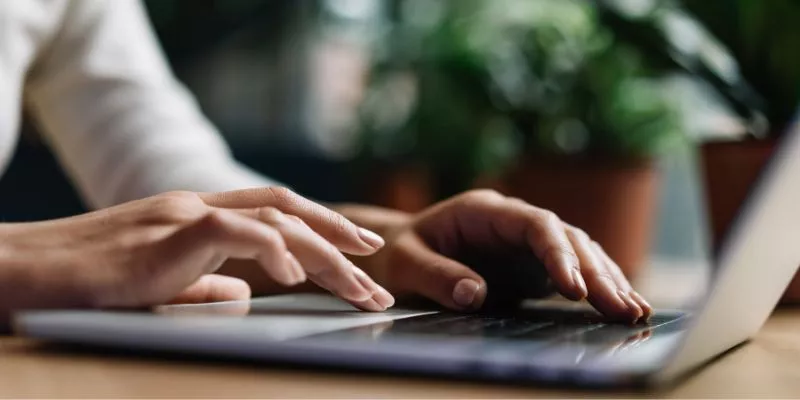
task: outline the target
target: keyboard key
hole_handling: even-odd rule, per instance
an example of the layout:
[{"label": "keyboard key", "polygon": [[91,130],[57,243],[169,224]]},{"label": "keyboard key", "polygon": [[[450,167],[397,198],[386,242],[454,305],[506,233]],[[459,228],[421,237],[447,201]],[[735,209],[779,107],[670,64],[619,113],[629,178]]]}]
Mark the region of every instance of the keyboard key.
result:
[{"label": "keyboard key", "polygon": [[499,323],[484,328],[483,333],[484,337],[491,338],[505,338],[525,335],[540,329],[553,325],[553,322],[549,321],[534,321],[514,319],[505,319]]}]

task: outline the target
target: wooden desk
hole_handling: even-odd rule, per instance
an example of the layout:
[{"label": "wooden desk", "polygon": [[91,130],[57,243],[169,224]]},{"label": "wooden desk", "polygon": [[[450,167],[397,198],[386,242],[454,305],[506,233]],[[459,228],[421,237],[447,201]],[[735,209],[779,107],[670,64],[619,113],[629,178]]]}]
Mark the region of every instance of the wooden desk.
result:
[{"label": "wooden desk", "polygon": [[258,364],[125,355],[107,355],[82,351],[71,351],[45,346],[30,340],[10,337],[0,338],[0,397],[128,397],[208,397],[237,398],[270,397],[296,398],[300,397],[349,398],[401,397],[408,398],[465,398],[578,397],[592,394],[619,397],[664,397],[668,398],[743,397],[797,398],[800,394],[800,309],[778,311],[754,341],[723,357],[673,389],[654,393],[595,393],[543,390],[535,388],[494,384],[479,384],[438,379],[403,378],[386,375],[367,375],[328,371],[289,370]]}]

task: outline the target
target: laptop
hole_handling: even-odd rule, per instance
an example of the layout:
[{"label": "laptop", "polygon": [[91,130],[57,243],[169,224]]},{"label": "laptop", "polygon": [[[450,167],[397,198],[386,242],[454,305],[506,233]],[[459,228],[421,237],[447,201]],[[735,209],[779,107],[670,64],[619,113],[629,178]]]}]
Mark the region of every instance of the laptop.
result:
[{"label": "laptop", "polygon": [[446,376],[460,378],[576,385],[589,387],[658,385],[672,382],[753,337],[764,324],[800,265],[800,131],[796,125],[784,138],[713,260],[715,275],[707,293],[690,312],[659,310],[648,324],[634,326],[608,323],[586,306],[554,302],[530,305],[502,313],[461,314],[427,309],[392,309],[383,313],[362,313],[335,298],[321,295],[289,295],[254,299],[250,301],[158,307],[152,312],[96,311],[31,311],[15,315],[14,328],[21,335],[51,341],[190,354],[336,368]]}]

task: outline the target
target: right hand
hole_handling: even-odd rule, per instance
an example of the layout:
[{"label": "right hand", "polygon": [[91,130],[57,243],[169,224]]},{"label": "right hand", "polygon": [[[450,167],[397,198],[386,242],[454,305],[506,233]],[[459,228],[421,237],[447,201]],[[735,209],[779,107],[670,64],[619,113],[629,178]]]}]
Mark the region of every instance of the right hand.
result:
[{"label": "right hand", "polygon": [[289,286],[299,284],[308,278],[323,288],[365,310],[382,311],[394,304],[393,297],[348,260],[341,252],[357,255],[373,254],[385,244],[380,237],[355,225],[339,214],[283,188],[274,187],[219,193],[172,192],[69,218],[35,223],[0,224],[0,307],[7,312],[15,309],[51,307],[144,307],[175,302],[187,303],[244,299],[249,298],[251,290],[243,280],[212,274],[229,258],[254,259],[275,282]]}]

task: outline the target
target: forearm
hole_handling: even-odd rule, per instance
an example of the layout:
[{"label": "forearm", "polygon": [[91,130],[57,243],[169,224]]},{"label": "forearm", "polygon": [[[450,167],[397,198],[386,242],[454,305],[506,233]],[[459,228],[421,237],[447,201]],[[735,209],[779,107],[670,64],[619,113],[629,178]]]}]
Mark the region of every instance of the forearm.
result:
[{"label": "forearm", "polygon": [[41,54],[26,80],[25,95],[30,110],[55,154],[87,204],[93,208],[102,208],[172,190],[211,192],[258,187],[277,184],[234,161],[229,148],[217,130],[203,114],[189,91],[173,76],[158,47],[158,43],[150,29],[146,12],[140,1],[70,1],[58,34]]},{"label": "forearm", "polygon": [[17,239],[28,232],[34,224],[0,224],[0,296],[0,331],[5,331],[11,315],[14,311],[28,309],[55,308],[83,308],[93,306],[93,292],[88,284],[89,280],[82,280],[78,270],[72,267],[70,260],[60,259],[57,248],[44,252],[19,243]]}]

